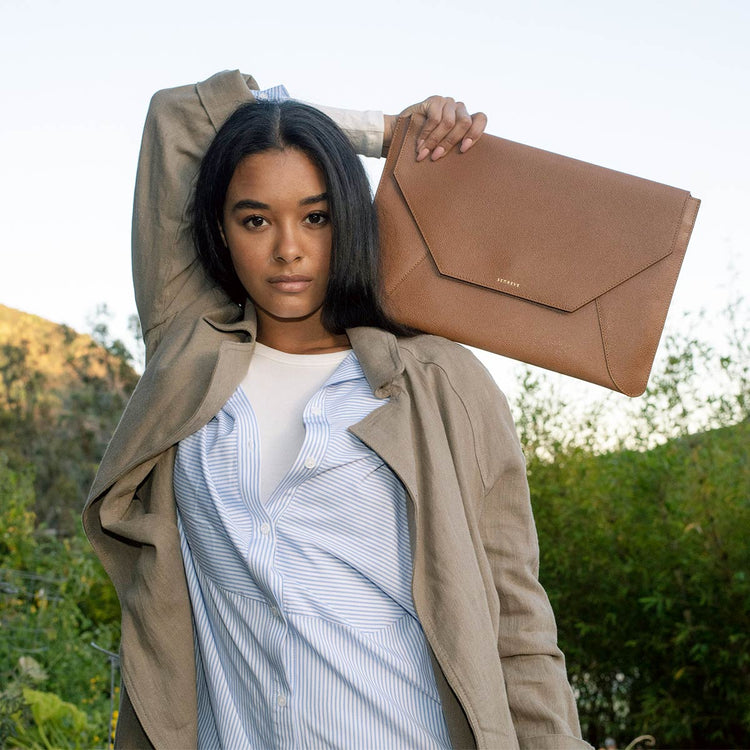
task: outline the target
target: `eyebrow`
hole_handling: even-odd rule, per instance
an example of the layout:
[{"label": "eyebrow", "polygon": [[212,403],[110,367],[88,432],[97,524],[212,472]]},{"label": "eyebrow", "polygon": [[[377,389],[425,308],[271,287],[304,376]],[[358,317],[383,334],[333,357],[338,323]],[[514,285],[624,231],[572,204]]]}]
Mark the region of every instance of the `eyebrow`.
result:
[{"label": "eyebrow", "polygon": [[[262,202],[250,199],[244,199],[239,201],[233,206],[232,210],[236,211],[248,209],[253,209],[270,210],[271,207],[267,204]],[[322,202],[328,200],[328,193],[326,192],[320,194],[307,197],[299,201],[299,206],[306,206]]]},{"label": "eyebrow", "polygon": [[313,204],[321,202],[328,200],[328,196],[327,192],[323,192],[323,193],[305,198],[299,202],[299,206],[304,206]]}]

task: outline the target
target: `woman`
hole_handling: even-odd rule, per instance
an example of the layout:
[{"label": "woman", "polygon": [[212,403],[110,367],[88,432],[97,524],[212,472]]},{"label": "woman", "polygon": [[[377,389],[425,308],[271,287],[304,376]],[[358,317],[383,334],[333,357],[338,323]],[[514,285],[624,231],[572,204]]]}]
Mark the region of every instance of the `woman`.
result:
[{"label": "woman", "polygon": [[[123,688],[118,744],[124,747],[414,747],[561,748],[588,747],[582,742],[549,604],[536,579],[537,549],[521,453],[505,400],[482,367],[463,347],[431,336],[410,336],[381,312],[375,288],[376,235],[365,175],[340,132],[323,117],[297,104],[235,108],[251,98],[252,79],[226,72],[195,86],[157,94],[147,119],[137,181],[134,220],[134,276],[149,362],[103,461],[84,516],[87,532],[117,588],[123,611],[122,660]],[[419,156],[431,151],[480,136],[483,123],[470,120],[458,128],[441,118]],[[192,210],[192,185],[201,162]]]}]

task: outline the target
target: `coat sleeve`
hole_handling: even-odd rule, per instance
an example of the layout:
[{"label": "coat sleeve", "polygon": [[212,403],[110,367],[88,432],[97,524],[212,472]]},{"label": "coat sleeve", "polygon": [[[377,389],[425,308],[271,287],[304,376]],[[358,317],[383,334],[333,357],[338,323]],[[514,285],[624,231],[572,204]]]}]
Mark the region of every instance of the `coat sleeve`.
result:
[{"label": "coat sleeve", "polygon": [[250,88],[257,88],[253,79],[232,71],[217,74],[202,83],[159,91],[152,97],[144,128],[136,178],[132,234],[132,254],[135,295],[148,357],[154,352],[164,326],[177,314],[190,305],[202,306],[207,310],[220,305],[231,305],[230,300],[217,289],[200,264],[192,241],[188,211],[201,160],[218,129],[238,105],[253,100]]},{"label": "coat sleeve", "polygon": [[[144,127],[136,179],[132,234],[132,260],[136,302],[146,345],[147,359],[153,353],[166,326],[175,316],[189,307],[203,313],[226,307],[226,320],[237,314],[236,307],[207,275],[198,259],[191,236],[189,209],[201,161],[217,131],[239,105],[253,100],[252,91],[258,88],[254,79],[235,70],[221,72],[200,83],[159,91],[152,98]],[[376,111],[360,112],[327,107],[318,107],[338,123],[356,150],[365,155],[379,155],[382,142],[382,113]]]},{"label": "coat sleeve", "polygon": [[481,472],[490,484],[481,506],[479,520],[482,542],[490,565],[499,604],[498,625],[498,650],[502,665],[509,705],[520,747],[531,750],[591,748],[582,740],[575,701],[567,676],[564,657],[558,646],[555,619],[547,596],[539,581],[539,548],[531,505],[524,458],[507,401],[490,377],[486,374],[482,416],[477,415],[483,434],[477,442]]}]

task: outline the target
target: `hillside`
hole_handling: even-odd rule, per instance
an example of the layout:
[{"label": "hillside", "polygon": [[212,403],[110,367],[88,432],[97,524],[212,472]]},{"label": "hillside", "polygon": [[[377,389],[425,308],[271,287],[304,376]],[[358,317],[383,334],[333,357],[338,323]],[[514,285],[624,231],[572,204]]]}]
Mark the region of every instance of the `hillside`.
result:
[{"label": "hillside", "polygon": [[[112,380],[114,387],[123,392],[131,390],[137,380],[137,375],[123,358],[121,351],[114,353],[87,334],[80,334],[69,327],[0,304],[0,369],[3,379],[3,388],[0,392],[0,405],[7,407],[21,396],[19,387],[26,382],[29,375],[43,378],[46,397],[55,402],[54,396],[61,396],[67,391],[79,387],[82,382],[99,379]],[[13,381],[14,387],[9,387]]]},{"label": "hillside", "polygon": [[11,466],[33,470],[35,476],[36,510],[39,519],[62,533],[70,533],[75,526],[82,503],[104,449],[138,377],[129,364],[129,355],[120,341],[109,341],[105,326],[98,329],[99,341],[64,326],[24,312],[0,305],[0,451]]}]

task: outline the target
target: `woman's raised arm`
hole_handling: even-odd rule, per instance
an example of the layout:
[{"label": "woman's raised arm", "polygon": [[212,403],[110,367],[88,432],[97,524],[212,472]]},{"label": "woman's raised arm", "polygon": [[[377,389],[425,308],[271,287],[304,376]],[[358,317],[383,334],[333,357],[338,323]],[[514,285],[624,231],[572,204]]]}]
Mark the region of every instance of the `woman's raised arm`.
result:
[{"label": "woman's raised arm", "polygon": [[222,304],[230,304],[207,276],[196,255],[191,235],[189,209],[193,186],[203,156],[218,129],[238,105],[253,100],[251,90],[258,87],[253,79],[236,71],[218,73],[202,83],[159,91],[152,97],[144,128],[136,180],[132,235],[133,278],[137,305],[145,340],[148,358],[157,345],[161,331],[174,316],[192,305],[201,304],[208,310]]}]

